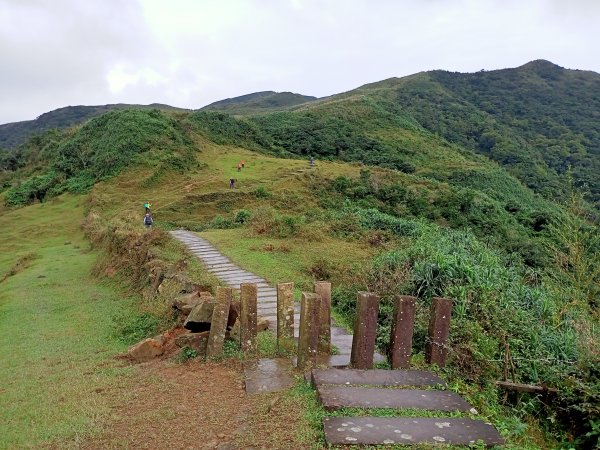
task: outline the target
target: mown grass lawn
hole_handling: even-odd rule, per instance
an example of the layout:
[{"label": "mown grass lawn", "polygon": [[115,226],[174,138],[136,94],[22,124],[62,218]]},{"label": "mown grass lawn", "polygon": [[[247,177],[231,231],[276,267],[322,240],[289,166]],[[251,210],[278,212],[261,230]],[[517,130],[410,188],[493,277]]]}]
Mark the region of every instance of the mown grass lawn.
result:
[{"label": "mown grass lawn", "polygon": [[105,389],[123,382],[131,369],[113,357],[127,348],[115,335],[114,318],[132,310],[134,300],[126,297],[115,285],[95,279],[90,272],[98,254],[91,250],[80,229],[83,212],[83,197],[64,197],[47,203],[4,213],[0,217],[0,248],[0,279],[9,272],[19,258],[29,254],[29,262],[15,269],[0,285],[0,406],[0,448],[17,448],[45,446],[57,441],[76,443],[81,437],[99,430],[110,411],[102,396]]}]

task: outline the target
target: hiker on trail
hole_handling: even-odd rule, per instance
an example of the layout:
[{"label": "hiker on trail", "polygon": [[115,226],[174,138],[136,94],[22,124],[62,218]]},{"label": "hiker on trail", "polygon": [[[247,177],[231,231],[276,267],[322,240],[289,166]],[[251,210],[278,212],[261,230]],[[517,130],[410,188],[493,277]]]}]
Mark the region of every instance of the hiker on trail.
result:
[{"label": "hiker on trail", "polygon": [[150,209],[152,205],[150,202],[146,202],[145,204],[144,202],[145,212],[148,213],[150,212]]},{"label": "hiker on trail", "polygon": [[312,158],[311,156],[310,161],[310,167],[314,167],[315,163],[313,156]]},{"label": "hiker on trail", "polygon": [[230,189],[236,188],[235,187],[235,182],[236,180],[232,178],[230,180]]},{"label": "hiker on trail", "polygon": [[153,219],[150,213],[148,212],[147,212],[144,217],[144,224],[147,229],[149,229],[151,228],[153,223]]},{"label": "hiker on trail", "polygon": [[242,168],[242,164],[240,163],[238,163],[237,168],[238,172],[240,172]]}]

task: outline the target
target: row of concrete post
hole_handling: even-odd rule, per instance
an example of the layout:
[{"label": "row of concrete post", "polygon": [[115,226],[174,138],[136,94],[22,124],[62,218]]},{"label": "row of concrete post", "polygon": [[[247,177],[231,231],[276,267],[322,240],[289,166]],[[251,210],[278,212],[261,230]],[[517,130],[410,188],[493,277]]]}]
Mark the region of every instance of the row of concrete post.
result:
[{"label": "row of concrete post", "polygon": [[[358,292],[351,358],[351,365],[356,368],[364,369],[373,368],[373,359],[377,330],[377,322],[379,311],[379,295],[367,292]],[[405,369],[409,367],[412,351],[412,343],[415,318],[416,298],[411,296],[397,296],[395,300],[390,339],[389,357],[391,368],[396,369]],[[426,342],[425,355],[426,362],[430,364],[436,364],[440,367],[445,366],[448,346],[447,342],[449,333],[452,304],[451,299],[434,297],[431,305],[428,335]]]},{"label": "row of concrete post", "polygon": [[[313,292],[302,292],[297,351],[297,364],[300,369],[315,364],[318,353],[327,355],[331,354],[331,284],[327,282],[315,282]],[[356,312],[350,362],[354,368],[365,369],[373,367],[380,299],[378,295],[367,292],[359,292],[357,296]],[[391,331],[389,357],[392,368],[408,368],[410,363],[415,316],[416,297],[398,296],[395,300]],[[452,304],[450,299],[433,297],[425,353],[427,363],[434,363],[441,367],[445,365]],[[294,330],[294,283],[278,283],[277,288],[277,344],[280,351],[289,352],[295,349]],[[257,285],[243,282],[240,286],[240,343],[242,351],[249,353],[256,351],[257,320]],[[222,353],[228,314],[232,297],[232,289],[219,287],[217,290],[216,301],[207,349],[207,356],[216,356]]]}]

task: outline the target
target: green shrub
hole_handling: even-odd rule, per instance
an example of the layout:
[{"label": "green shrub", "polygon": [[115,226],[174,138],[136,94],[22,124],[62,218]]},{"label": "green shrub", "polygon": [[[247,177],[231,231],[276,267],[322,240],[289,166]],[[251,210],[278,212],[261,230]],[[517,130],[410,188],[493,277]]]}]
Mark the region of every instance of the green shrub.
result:
[{"label": "green shrub", "polygon": [[118,339],[127,344],[133,344],[145,338],[147,338],[157,333],[161,323],[161,318],[154,314],[147,312],[143,312],[135,315],[120,315],[115,318],[116,332]]},{"label": "green shrub", "polygon": [[259,186],[259,187],[255,189],[252,193],[255,197],[259,199],[263,199],[270,198],[271,194],[266,190],[264,186]]},{"label": "green shrub", "polygon": [[237,211],[233,219],[234,223],[239,224],[243,224],[248,223],[251,217],[251,213],[247,210],[244,209]]},{"label": "green shrub", "polygon": [[196,350],[186,346],[182,348],[177,356],[177,362],[182,363],[184,363],[195,358],[199,356],[198,352]]}]

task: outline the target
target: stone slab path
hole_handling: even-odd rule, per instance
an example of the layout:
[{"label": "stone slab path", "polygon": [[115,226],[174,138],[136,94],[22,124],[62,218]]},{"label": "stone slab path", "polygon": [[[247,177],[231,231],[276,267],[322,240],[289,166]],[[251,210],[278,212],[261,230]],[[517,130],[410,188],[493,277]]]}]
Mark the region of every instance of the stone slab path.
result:
[{"label": "stone slab path", "polygon": [[480,440],[487,446],[499,445],[503,444],[503,439],[492,425],[477,420],[458,418],[398,418],[376,417],[328,417],[323,420],[326,441],[330,444],[337,445],[343,444],[350,445],[360,445],[395,444],[414,445],[418,443],[468,445],[474,444]]},{"label": "stone slab path", "polygon": [[[269,329],[276,331],[276,319],[277,291],[264,279],[237,266],[221,253],[206,240],[189,231],[183,230],[176,230],[169,233],[175,238],[182,242],[189,250],[195,256],[203,262],[207,269],[228,286],[239,290],[241,282],[257,283],[258,291],[258,315],[269,321]],[[332,324],[331,331],[331,342],[338,350],[337,355],[320,356],[317,364],[333,367],[345,367],[349,365],[352,342],[352,335],[345,330]],[[298,338],[300,305],[296,305],[294,319],[294,335]],[[375,362],[386,361],[383,356],[377,353],[373,356]]]},{"label": "stone slab path", "polygon": [[394,370],[374,369],[370,370],[344,369],[330,369],[324,370],[316,369],[311,372],[311,380],[314,385],[359,385],[382,386],[429,386],[433,387],[440,386],[445,388],[447,383],[435,374],[431,372],[419,370]]},{"label": "stone slab path", "polygon": [[291,374],[292,369],[291,362],[287,359],[280,358],[278,359],[269,359],[263,358],[256,361],[245,361],[243,364],[245,379],[245,387],[246,393],[251,394],[266,392],[271,392],[292,387],[295,381]]},{"label": "stone slab path", "polygon": [[458,411],[467,412],[473,408],[457,394],[453,392],[430,390],[402,389],[392,389],[372,387],[367,388],[347,386],[327,386],[317,385],[317,391],[319,400],[328,412],[346,407],[371,408],[416,409],[435,411]]},{"label": "stone slab path", "polygon": [[[373,408],[401,409],[412,409],[447,413],[457,411],[477,414],[476,410],[456,393],[436,389],[446,387],[445,383],[435,374],[427,371],[409,370],[362,370],[314,369],[310,377],[318,393],[319,400],[326,410],[330,411],[346,407],[358,407],[368,411]],[[362,417],[324,417],[323,422],[326,442],[331,445],[409,445],[429,443],[469,445],[481,441],[488,446],[503,444],[503,438],[492,425],[474,419],[442,417],[435,418],[419,417]],[[409,389],[404,386],[429,387],[429,389]]]}]

